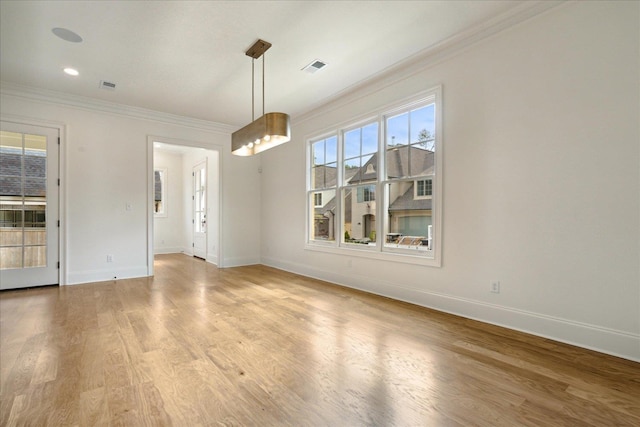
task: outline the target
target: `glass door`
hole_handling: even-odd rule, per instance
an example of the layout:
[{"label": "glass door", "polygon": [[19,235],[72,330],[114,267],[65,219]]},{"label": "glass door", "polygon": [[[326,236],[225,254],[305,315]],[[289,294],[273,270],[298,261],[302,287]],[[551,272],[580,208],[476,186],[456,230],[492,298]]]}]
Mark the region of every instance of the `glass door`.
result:
[{"label": "glass door", "polygon": [[7,289],[54,284],[59,284],[58,243],[58,146],[58,129],[40,127],[1,121],[0,138],[0,289]]},{"label": "glass door", "polygon": [[206,197],[207,189],[207,174],[206,161],[205,161],[194,166],[193,171],[193,250],[193,255],[200,258],[205,259],[207,254],[206,248],[207,240],[207,201]]}]

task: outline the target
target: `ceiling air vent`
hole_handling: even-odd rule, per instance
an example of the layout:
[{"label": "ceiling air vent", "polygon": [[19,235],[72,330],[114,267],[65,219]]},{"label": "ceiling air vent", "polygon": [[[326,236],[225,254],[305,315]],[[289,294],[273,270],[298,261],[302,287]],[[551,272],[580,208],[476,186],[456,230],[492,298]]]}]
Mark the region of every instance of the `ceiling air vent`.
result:
[{"label": "ceiling air vent", "polygon": [[325,62],[316,59],[302,69],[302,70],[312,74],[324,68],[327,64]]},{"label": "ceiling air vent", "polygon": [[114,83],[102,80],[101,79],[99,87],[102,89],[113,91],[115,90],[116,86],[116,84]]}]

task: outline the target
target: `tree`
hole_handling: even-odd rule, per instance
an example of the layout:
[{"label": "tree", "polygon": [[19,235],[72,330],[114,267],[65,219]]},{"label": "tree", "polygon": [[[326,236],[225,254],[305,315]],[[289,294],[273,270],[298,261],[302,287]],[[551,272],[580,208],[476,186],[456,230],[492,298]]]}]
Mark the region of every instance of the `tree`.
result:
[{"label": "tree", "polygon": [[428,150],[433,151],[434,151],[435,145],[435,139],[434,137],[429,130],[425,129],[422,129],[418,134],[418,142],[424,147]]}]

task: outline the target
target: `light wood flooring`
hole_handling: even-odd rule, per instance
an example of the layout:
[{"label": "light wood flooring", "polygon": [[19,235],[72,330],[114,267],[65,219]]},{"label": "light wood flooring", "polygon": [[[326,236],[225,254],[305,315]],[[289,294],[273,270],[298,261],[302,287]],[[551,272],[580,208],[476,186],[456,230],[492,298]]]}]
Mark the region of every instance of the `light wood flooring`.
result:
[{"label": "light wood flooring", "polygon": [[63,287],[0,292],[0,426],[80,425],[175,426],[221,425],[284,426],[640,426],[640,364],[314,280],[263,266],[223,269],[183,255],[164,255],[156,257],[156,277]]}]

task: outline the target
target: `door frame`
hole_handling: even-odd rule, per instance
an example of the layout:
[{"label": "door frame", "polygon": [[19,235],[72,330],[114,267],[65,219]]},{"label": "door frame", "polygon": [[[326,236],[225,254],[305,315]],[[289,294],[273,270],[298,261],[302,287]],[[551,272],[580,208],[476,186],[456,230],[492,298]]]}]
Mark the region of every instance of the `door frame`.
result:
[{"label": "door frame", "polygon": [[68,219],[67,215],[66,180],[67,173],[66,160],[66,138],[67,140],[66,126],[64,123],[14,115],[0,114],[0,121],[4,121],[21,125],[36,126],[57,129],[60,141],[58,152],[58,175],[60,180],[60,184],[58,188],[58,216],[60,221],[60,225],[58,229],[58,255],[60,266],[58,273],[58,286],[65,286],[68,282],[67,272],[68,270],[68,262],[66,250],[68,241],[67,228]]},{"label": "door frame", "polygon": [[163,143],[194,148],[201,148],[207,150],[218,152],[217,172],[218,194],[217,218],[218,216],[216,244],[218,261],[217,267],[224,268],[223,262],[224,258],[223,253],[224,249],[223,245],[222,208],[224,198],[222,181],[223,171],[223,164],[222,160],[224,147],[220,145],[207,142],[178,139],[153,135],[147,135],[147,205],[146,209],[147,213],[147,276],[154,276],[154,216],[153,212],[154,200],[154,142],[158,142]]}]

